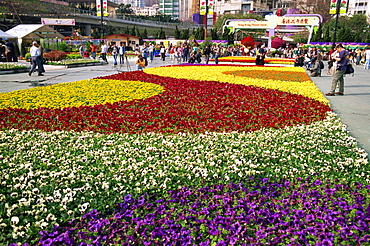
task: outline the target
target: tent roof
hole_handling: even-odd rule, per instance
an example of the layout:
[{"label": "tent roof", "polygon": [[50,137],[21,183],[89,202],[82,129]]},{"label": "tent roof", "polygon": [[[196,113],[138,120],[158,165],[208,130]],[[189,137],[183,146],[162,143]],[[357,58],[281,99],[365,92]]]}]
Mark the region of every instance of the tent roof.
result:
[{"label": "tent roof", "polygon": [[15,36],[8,34],[0,30],[0,38],[17,38]]},{"label": "tent roof", "polygon": [[19,38],[30,38],[34,39],[43,38],[64,38],[64,36],[59,33],[52,28],[46,25],[38,24],[21,24],[7,31],[6,32],[6,33],[16,37]]}]

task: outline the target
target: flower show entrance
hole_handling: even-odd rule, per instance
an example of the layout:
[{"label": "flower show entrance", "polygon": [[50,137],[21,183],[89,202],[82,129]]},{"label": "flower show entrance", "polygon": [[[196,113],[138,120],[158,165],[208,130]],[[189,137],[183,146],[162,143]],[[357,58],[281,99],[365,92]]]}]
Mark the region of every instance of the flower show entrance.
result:
[{"label": "flower show entrance", "polygon": [[266,21],[258,21],[254,19],[229,19],[226,21],[223,29],[228,28],[230,32],[234,33],[240,30],[249,29],[264,29],[268,30],[267,36],[268,38],[268,47],[271,48],[271,41],[270,37],[275,36],[275,33],[287,33],[288,35],[292,35],[292,33],[296,33],[303,30],[308,29],[309,33],[308,43],[310,42],[314,29],[317,28],[322,21],[322,16],[318,14],[289,14],[284,16],[270,15],[265,16]]}]

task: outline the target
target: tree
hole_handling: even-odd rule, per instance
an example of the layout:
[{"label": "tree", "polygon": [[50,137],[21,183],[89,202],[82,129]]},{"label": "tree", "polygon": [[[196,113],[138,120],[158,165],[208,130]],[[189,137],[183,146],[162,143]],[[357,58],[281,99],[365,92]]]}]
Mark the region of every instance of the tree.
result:
[{"label": "tree", "polygon": [[[337,37],[336,42],[366,42],[367,38],[366,38],[369,30],[365,15],[355,15],[351,17],[345,16],[340,16],[338,20],[337,33]],[[323,41],[329,42],[333,41],[333,36],[335,28],[335,20],[334,18],[329,21],[323,25]]]},{"label": "tree", "polygon": [[175,35],[174,33],[175,39],[180,39],[181,38],[181,34],[180,30],[179,30],[177,25],[176,24]]},{"label": "tree", "polygon": [[142,40],[143,39],[147,39],[148,37],[147,29],[144,29],[144,30],[141,35]]},{"label": "tree", "polygon": [[309,35],[309,32],[307,31],[301,31],[303,32],[299,32],[292,36],[293,40],[297,43],[307,43]]},{"label": "tree", "polygon": [[117,13],[125,14],[126,15],[133,14],[133,10],[131,8],[131,4],[124,4],[122,3],[118,5]]},{"label": "tree", "polygon": [[159,32],[159,39],[166,39],[166,35],[162,27],[161,28]]},{"label": "tree", "polygon": [[323,32],[322,25],[323,27],[322,23],[317,30],[312,36],[312,37],[311,41],[314,42],[323,42],[322,40],[323,36]]},{"label": "tree", "polygon": [[214,28],[216,32],[220,35],[222,34],[223,27],[227,19],[250,19],[263,20],[263,18],[261,15],[253,14],[225,14],[218,16],[218,17],[214,25]]},{"label": "tree", "polygon": [[131,32],[128,26],[126,26],[124,33],[126,34],[130,34]]},{"label": "tree", "polygon": [[188,29],[183,29],[181,33],[181,39],[188,40],[190,36],[190,30]]},{"label": "tree", "polygon": [[324,23],[330,19],[331,19],[331,15],[329,14],[330,6],[332,0],[296,0],[296,8],[301,10],[305,13],[310,14],[320,14],[323,18],[323,23]]},{"label": "tree", "polygon": [[219,38],[219,37],[216,30],[215,29],[211,29],[211,36],[212,40],[218,40]]},{"label": "tree", "polygon": [[137,28],[136,27],[136,32],[135,36],[140,37],[141,37],[141,34],[139,29]]},{"label": "tree", "polygon": [[129,35],[135,36],[136,34],[136,26],[133,26],[130,31]]}]

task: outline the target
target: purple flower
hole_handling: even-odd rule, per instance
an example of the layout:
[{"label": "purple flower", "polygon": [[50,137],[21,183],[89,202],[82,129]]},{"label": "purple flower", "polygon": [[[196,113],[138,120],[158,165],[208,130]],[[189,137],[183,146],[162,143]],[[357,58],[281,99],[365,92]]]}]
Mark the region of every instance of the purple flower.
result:
[{"label": "purple flower", "polygon": [[133,203],[133,200],[132,195],[129,194],[124,197],[124,201],[127,203]]}]

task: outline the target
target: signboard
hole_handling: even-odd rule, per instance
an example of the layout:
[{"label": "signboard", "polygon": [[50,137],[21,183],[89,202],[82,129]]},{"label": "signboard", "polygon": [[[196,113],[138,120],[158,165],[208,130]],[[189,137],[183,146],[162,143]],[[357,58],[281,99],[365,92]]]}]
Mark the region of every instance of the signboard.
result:
[{"label": "signboard", "polygon": [[107,16],[109,15],[108,12],[108,5],[107,1],[109,0],[96,0],[97,12],[97,16],[101,16],[101,8],[103,8],[103,16]]},{"label": "signboard", "polygon": [[300,17],[287,17],[284,16],[276,18],[276,24],[279,25],[304,25],[304,26],[308,25],[310,26],[315,25],[319,25],[320,19],[317,17],[304,16]]},{"label": "signboard", "polygon": [[228,25],[232,26],[235,28],[269,28],[271,27],[271,23],[267,21],[230,21]]},{"label": "signboard", "polygon": [[331,0],[330,6],[330,10],[329,13],[332,14],[336,14],[337,4],[339,1],[340,7],[339,14],[346,14],[347,10],[348,1],[346,0],[339,0],[341,1],[335,0]]},{"label": "signboard", "polygon": [[61,19],[45,18],[41,18],[41,24],[46,25],[75,25],[75,19]]}]

